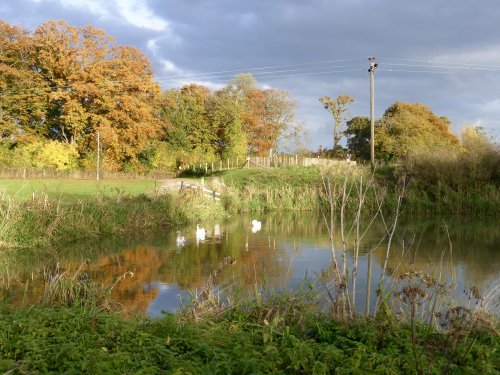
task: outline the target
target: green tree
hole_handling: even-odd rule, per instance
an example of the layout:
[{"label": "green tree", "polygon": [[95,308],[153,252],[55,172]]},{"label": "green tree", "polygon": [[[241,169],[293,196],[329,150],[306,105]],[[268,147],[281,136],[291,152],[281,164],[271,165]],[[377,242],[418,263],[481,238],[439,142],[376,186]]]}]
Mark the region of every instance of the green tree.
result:
[{"label": "green tree", "polygon": [[370,121],[368,117],[357,116],[347,121],[346,125],[346,129],[344,133],[347,138],[347,146],[348,152],[354,156],[358,160],[370,160],[371,153],[370,148]]},{"label": "green tree", "polygon": [[244,102],[249,92],[258,89],[257,81],[251,73],[245,73],[236,75],[226,86],[225,90],[229,96],[233,97],[237,102],[242,103]]},{"label": "green tree", "polygon": [[208,105],[208,116],[213,127],[217,132],[217,140],[216,142],[218,155],[222,158],[238,158],[242,159],[246,157],[247,151],[247,138],[242,126],[241,119],[241,115],[243,103],[239,101],[227,88],[216,92],[212,95]]},{"label": "green tree", "polygon": [[207,109],[208,102],[212,94],[209,89],[203,86],[194,84],[184,86],[180,89],[169,90],[165,95],[163,109],[165,115],[169,122],[169,126],[167,132],[167,142],[172,145],[174,149],[181,150],[195,150],[199,153],[205,154],[207,159],[212,159],[216,151],[217,131],[217,127],[212,125],[209,120]]},{"label": "green tree", "polygon": [[382,118],[377,121],[375,130],[376,154],[376,158],[382,158],[388,161],[404,157],[415,151],[430,151],[438,147],[452,147],[458,145],[458,139],[450,132],[450,122],[444,117],[440,117],[435,114],[427,107],[418,103],[413,104],[402,102],[396,102],[387,109]]}]

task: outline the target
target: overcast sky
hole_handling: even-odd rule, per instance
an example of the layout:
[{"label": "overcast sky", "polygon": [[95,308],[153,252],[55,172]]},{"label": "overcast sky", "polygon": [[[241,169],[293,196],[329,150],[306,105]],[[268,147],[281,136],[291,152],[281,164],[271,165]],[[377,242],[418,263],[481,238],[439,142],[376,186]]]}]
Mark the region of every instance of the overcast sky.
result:
[{"label": "overcast sky", "polygon": [[252,72],[262,87],[286,88],[298,103],[297,120],[304,122],[310,134],[309,146],[314,149],[320,145],[332,147],[331,117],[318,100],[321,96],[347,94],[357,99],[351,110],[351,115],[369,116],[369,91],[368,56],[376,56],[379,67],[376,73],[375,115],[379,118],[388,106],[398,100],[425,104],[435,113],[449,118],[457,135],[464,124],[478,124],[498,139],[500,135],[500,0],[201,0],[2,0],[0,4],[0,18],[11,24],[22,26],[30,30],[49,20],[64,20],[75,26],[91,24],[102,29],[116,38],[118,44],[135,46],[148,55],[152,62],[156,78],[164,88],[177,87],[192,81],[216,88],[222,86],[236,73]]}]

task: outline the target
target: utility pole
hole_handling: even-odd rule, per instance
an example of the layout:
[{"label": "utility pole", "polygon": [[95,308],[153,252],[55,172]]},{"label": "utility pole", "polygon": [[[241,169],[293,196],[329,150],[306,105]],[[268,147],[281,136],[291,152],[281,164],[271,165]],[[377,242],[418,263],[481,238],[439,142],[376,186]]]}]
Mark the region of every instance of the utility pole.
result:
[{"label": "utility pole", "polygon": [[96,175],[96,180],[98,181],[100,178],[100,132],[98,128],[97,135],[97,156]]},{"label": "utility pole", "polygon": [[368,70],[370,77],[370,118],[371,140],[370,144],[371,146],[371,165],[374,170],[375,167],[375,156],[374,145],[375,141],[374,134],[374,75],[376,68],[377,70],[378,65],[375,61],[375,57],[369,57],[370,68]]}]

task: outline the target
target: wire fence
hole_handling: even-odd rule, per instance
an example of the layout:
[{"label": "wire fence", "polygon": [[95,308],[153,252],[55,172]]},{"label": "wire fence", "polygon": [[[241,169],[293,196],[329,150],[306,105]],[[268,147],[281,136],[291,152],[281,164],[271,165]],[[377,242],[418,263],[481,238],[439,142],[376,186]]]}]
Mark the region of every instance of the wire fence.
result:
[{"label": "wire fence", "polygon": [[[197,163],[179,168],[179,172],[188,171],[199,174],[206,174],[219,171],[246,168],[274,168],[290,166],[333,166],[348,163],[355,164],[355,161],[320,158],[313,158],[294,156],[278,156],[276,157],[252,157],[221,160],[214,162]],[[97,179],[96,171],[88,170],[70,170],[64,171],[53,169],[40,169],[20,167],[15,168],[11,167],[0,167],[0,179],[59,179],[63,178],[72,179]],[[170,171],[160,171],[156,170],[145,173],[121,172],[112,172],[100,171],[99,175],[99,179],[113,180],[128,179],[142,179],[146,178],[155,179],[162,179],[175,177],[175,173]]]},{"label": "wire fence", "polygon": [[[96,171],[82,170],[70,170],[64,171],[53,169],[18,168],[0,168],[0,178],[7,179],[59,179],[63,178],[72,179],[97,179]],[[110,172],[100,171],[99,178],[101,179],[114,180],[139,179],[149,178],[152,179],[159,179],[170,178],[174,176],[174,173],[167,171],[153,171],[146,173],[114,172]]]},{"label": "wire fence", "polygon": [[212,162],[198,163],[184,167],[183,169],[196,173],[204,173],[206,174],[214,172],[234,169],[249,168],[275,168],[291,166],[302,166],[306,167],[311,166],[333,166],[347,163],[352,164],[356,164],[356,161],[319,158],[313,158],[294,156],[280,156],[278,157],[249,157],[245,159],[229,159]]}]

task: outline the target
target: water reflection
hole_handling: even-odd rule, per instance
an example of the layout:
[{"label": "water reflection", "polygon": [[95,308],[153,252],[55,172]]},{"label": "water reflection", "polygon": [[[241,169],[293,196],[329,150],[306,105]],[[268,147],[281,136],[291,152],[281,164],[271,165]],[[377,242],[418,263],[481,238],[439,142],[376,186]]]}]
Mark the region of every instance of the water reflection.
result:
[{"label": "water reflection", "polygon": [[[53,257],[18,262],[24,266],[8,266],[10,276],[3,273],[0,278],[3,285],[2,295],[15,305],[37,300],[42,295],[44,275],[57,266],[62,270],[76,270],[84,260],[88,260],[87,270],[92,277],[106,285],[114,285],[118,277],[132,271],[135,277],[125,277],[113,286],[112,299],[127,307],[156,317],[163,311],[172,311],[179,307],[179,297],[202,285],[216,269],[220,269],[216,282],[227,287],[238,286],[245,290],[253,290],[256,284],[271,288],[296,287],[306,278],[314,279],[331,267],[332,253],[328,230],[323,216],[312,213],[280,213],[266,215],[257,231],[251,217],[233,217],[224,222],[202,223],[206,231],[203,240],[197,236],[196,227],[174,228],[170,231],[139,239],[115,239],[77,245],[53,252]],[[493,222],[475,221],[407,218],[400,221],[387,264],[387,280],[392,274],[412,270],[419,270],[454,281],[461,287],[474,285],[483,290],[499,282],[499,235]],[[373,223],[361,241],[355,306],[362,311],[366,308],[367,298],[372,298],[383,268],[387,245],[383,239],[387,232],[383,222],[379,220]],[[333,244],[336,251],[342,248],[341,229],[337,223],[333,231]],[[343,232],[349,249],[353,247],[353,233],[347,225]],[[237,262],[220,268],[221,262],[229,255]],[[347,266],[352,265],[353,259],[349,253],[346,259]],[[185,238],[179,244],[177,229]],[[367,291],[367,282],[370,278],[372,282]]]}]

